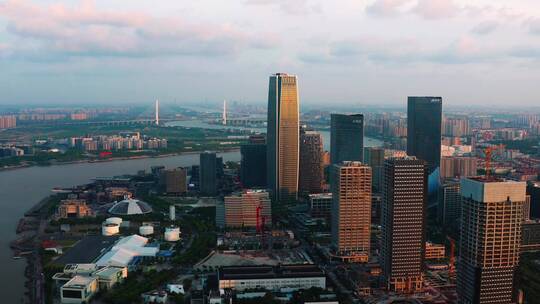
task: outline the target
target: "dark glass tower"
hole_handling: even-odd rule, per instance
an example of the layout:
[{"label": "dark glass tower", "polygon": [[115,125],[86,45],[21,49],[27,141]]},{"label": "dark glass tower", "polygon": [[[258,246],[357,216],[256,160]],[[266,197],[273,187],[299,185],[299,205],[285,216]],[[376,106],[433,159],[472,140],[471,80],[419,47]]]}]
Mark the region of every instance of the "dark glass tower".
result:
[{"label": "dark glass tower", "polygon": [[266,158],[267,148],[264,139],[261,143],[251,142],[247,144],[241,145],[241,158],[240,179],[244,188],[266,188],[266,176],[267,172],[266,167]]},{"label": "dark glass tower", "polygon": [[364,131],[363,127],[364,123],[364,116],[360,114],[344,115],[346,114],[331,114],[331,163],[333,164],[340,163],[344,161],[363,161],[363,147]]},{"label": "dark glass tower", "polygon": [[217,177],[218,173],[217,166],[218,162],[215,153],[209,152],[204,152],[200,154],[200,167],[199,178],[200,176],[199,188],[202,195],[213,196],[217,194]]},{"label": "dark glass tower", "polygon": [[441,134],[442,112],[442,97],[408,97],[407,122],[407,155],[414,156],[427,162],[429,174],[435,171],[440,166],[441,150]]}]

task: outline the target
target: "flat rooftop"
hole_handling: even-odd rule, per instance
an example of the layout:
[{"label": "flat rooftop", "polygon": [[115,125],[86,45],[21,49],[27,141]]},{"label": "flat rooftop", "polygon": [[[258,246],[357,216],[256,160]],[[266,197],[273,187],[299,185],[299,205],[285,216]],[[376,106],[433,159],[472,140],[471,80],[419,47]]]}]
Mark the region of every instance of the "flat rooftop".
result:
[{"label": "flat rooftop", "polygon": [[68,264],[85,264],[92,263],[98,259],[105,251],[107,249],[114,245],[119,238],[116,236],[105,236],[98,235],[94,236],[87,236],[79,241],[64,254],[54,261],[55,264],[59,264],[63,265]]},{"label": "flat rooftop", "polygon": [[259,279],[274,278],[293,278],[316,277],[325,277],[324,271],[316,265],[312,264],[307,264],[303,265],[290,265],[268,266],[233,266],[223,267],[219,269],[219,279],[223,280]]},{"label": "flat rooftop", "polygon": [[85,289],[89,284],[95,280],[95,278],[94,277],[80,276],[76,275],[78,276],[75,276],[62,287],[65,288],[70,288]]}]

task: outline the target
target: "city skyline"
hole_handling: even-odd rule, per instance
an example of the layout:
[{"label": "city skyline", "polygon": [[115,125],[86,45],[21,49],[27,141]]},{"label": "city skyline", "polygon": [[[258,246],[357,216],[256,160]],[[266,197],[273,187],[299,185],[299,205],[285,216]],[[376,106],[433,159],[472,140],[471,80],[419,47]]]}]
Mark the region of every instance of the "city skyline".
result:
[{"label": "city skyline", "polygon": [[[338,5],[317,0],[307,0],[292,4],[282,1],[250,0],[230,2],[226,5],[201,1],[185,3],[170,3],[154,6],[143,1],[131,1],[129,5],[114,1],[91,1],[71,2],[58,0],[42,1],[21,0],[0,2],[0,62],[4,68],[0,80],[0,105],[27,103],[142,103],[159,97],[162,101],[203,102],[210,100],[240,100],[250,103],[263,102],[266,84],[263,76],[275,71],[284,70],[300,76],[306,104],[315,105],[330,101],[337,104],[369,104],[392,105],[401,104],[405,95],[443,95],[447,104],[453,106],[479,105],[502,106],[506,104],[534,106],[539,98],[535,89],[539,76],[535,71],[538,64],[540,4],[532,0],[508,1],[407,0],[339,1]],[[278,24],[270,23],[277,18],[283,21]],[[232,69],[237,77],[229,77]],[[329,26],[319,26],[321,21]]]}]

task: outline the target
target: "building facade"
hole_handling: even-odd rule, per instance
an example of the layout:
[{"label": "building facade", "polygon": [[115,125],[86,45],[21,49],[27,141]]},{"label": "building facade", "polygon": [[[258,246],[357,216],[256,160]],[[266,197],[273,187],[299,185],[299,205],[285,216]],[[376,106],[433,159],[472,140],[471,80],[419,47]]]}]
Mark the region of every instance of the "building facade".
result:
[{"label": "building facade", "polygon": [[261,288],[272,291],[279,291],[284,288],[295,290],[315,288],[326,289],[326,276],[323,270],[315,265],[307,265],[291,265],[269,266],[235,266],[221,267],[218,272],[219,289],[232,289],[238,291]]},{"label": "building facade", "polygon": [[427,170],[425,161],[412,157],[394,158],[385,160],[384,169],[384,181],[381,222],[382,230],[381,255],[381,266],[383,273],[383,278],[389,290],[397,292],[413,292],[422,290],[423,280],[423,265],[425,253],[425,212],[427,196]]},{"label": "building facade", "polygon": [[427,162],[429,175],[440,166],[441,150],[441,131],[442,109],[442,97],[408,97],[407,120],[407,155],[416,157]]},{"label": "building facade", "polygon": [[299,178],[299,193],[303,195],[308,195],[314,193],[318,193],[322,192],[322,187],[324,180],[323,162],[322,158],[323,154],[323,141],[320,133],[313,131],[306,131],[302,130],[300,137],[300,155]]},{"label": "building facade", "polygon": [[200,154],[199,180],[199,189],[201,194],[208,196],[213,196],[217,194],[218,190],[218,180],[217,182],[218,171],[217,167],[218,161],[215,153],[211,152],[204,152]]},{"label": "building facade", "polygon": [[187,192],[187,169],[183,168],[177,168],[170,170],[164,170],[161,172],[162,184],[163,182],[165,192],[169,194],[183,194]]},{"label": "building facade", "polygon": [[477,157],[442,157],[441,160],[440,171],[440,175],[441,179],[459,177],[469,177],[477,175]]},{"label": "building facade", "polygon": [[297,76],[279,73],[274,75],[270,76],[269,83],[268,108],[267,131],[267,183],[272,195],[273,200],[285,203],[296,200],[298,191],[299,153],[299,100]]},{"label": "building facade", "polygon": [[515,272],[518,266],[521,240],[521,230],[523,219],[522,207],[526,198],[526,184],[522,182],[516,182],[479,177],[461,179],[462,203],[460,250],[460,261],[458,267],[458,278],[457,282],[458,302],[464,304],[475,303],[506,304],[514,302],[514,288]]},{"label": "building facade", "polygon": [[259,137],[255,138],[251,136],[248,144],[241,145],[240,152],[241,152],[241,156],[240,179],[244,188],[266,188],[267,169],[266,168],[266,155],[267,151],[266,142],[264,137]]},{"label": "building facade", "polygon": [[331,145],[330,149],[331,157],[331,164],[337,164],[346,161],[363,161],[364,135],[364,116],[361,114],[354,114],[350,115],[342,114],[331,114]]},{"label": "building facade", "polygon": [[5,129],[12,128],[16,127],[17,118],[13,115],[3,115],[5,116],[0,116],[0,129]]},{"label": "building facade", "polygon": [[368,165],[372,168],[372,186],[375,192],[379,193],[382,189],[382,175],[385,157],[385,152],[384,148],[376,147],[365,147],[364,150],[364,163]]},{"label": "building facade", "polygon": [[461,212],[461,187],[459,179],[455,179],[453,180],[449,180],[442,184],[439,192],[438,193],[438,198],[437,211],[439,223],[448,228],[459,228],[459,224]]},{"label": "building facade", "polygon": [[231,228],[256,228],[257,222],[257,211],[260,215],[260,223],[262,226],[262,218],[265,218],[264,222],[267,226],[271,225],[271,204],[269,194],[267,191],[259,190],[247,190],[247,191],[229,196],[224,197],[224,206],[225,210],[224,214],[225,222],[225,226]]},{"label": "building facade", "polygon": [[329,222],[331,218],[332,204],[332,193],[319,193],[317,194],[309,194],[309,204],[310,214],[312,218],[324,218]]},{"label": "building facade", "polygon": [[370,249],[371,203],[371,168],[360,162],[350,161],[338,164],[334,164],[331,171],[332,213],[331,231],[332,233],[332,246],[335,251],[335,255],[344,260],[354,262],[367,262],[369,257]]}]

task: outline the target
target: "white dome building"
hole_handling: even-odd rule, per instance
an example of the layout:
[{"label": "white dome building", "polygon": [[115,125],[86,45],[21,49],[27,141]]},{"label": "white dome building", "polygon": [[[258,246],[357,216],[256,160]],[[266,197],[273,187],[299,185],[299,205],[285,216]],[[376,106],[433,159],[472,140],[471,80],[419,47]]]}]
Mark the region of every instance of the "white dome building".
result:
[{"label": "white dome building", "polygon": [[111,214],[116,215],[137,215],[151,213],[152,209],[146,202],[135,199],[129,198],[116,203],[107,211]]}]

